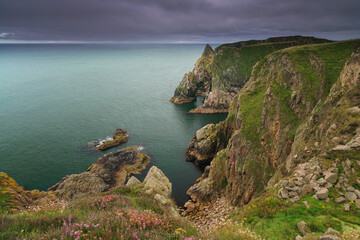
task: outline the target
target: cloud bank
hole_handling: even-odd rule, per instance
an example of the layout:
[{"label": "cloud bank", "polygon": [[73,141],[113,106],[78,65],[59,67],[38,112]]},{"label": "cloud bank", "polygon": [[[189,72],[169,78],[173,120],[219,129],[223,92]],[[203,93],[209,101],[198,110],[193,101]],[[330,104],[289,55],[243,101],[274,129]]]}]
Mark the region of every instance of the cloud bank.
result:
[{"label": "cloud bank", "polygon": [[[352,38],[358,38],[360,34],[360,0],[316,0],[312,1],[298,0],[185,0],[45,0],[1,0],[0,5],[0,37],[9,39],[26,40],[112,41],[149,42],[176,42],[180,41],[199,42],[218,42],[242,40],[253,38],[265,38],[271,36],[290,35],[294,34],[311,35],[338,40]],[[10,32],[15,34],[5,34]]]}]

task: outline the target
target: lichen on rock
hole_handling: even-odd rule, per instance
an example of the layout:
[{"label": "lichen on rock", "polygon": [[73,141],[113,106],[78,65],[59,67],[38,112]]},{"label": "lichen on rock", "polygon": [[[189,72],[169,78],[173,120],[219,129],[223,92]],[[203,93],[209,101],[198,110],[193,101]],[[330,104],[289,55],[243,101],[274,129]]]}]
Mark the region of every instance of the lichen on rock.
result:
[{"label": "lichen on rock", "polygon": [[53,191],[57,197],[64,199],[71,199],[75,197],[80,197],[87,194],[103,192],[108,190],[111,188],[124,184],[130,174],[138,174],[144,169],[149,162],[150,157],[147,155],[138,151],[136,147],[128,147],[113,153],[105,154],[104,156],[99,158],[97,162],[90,166],[87,171],[79,174],[74,174],[66,176],[58,183],[48,189],[48,191]]}]

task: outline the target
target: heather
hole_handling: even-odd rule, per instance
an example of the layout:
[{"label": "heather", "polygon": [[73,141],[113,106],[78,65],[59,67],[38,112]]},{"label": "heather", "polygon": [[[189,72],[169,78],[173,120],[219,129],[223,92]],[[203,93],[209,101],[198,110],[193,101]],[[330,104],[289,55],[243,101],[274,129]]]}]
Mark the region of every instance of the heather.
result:
[{"label": "heather", "polygon": [[208,239],[205,237],[190,237],[197,234],[196,230],[183,220],[169,218],[165,212],[154,202],[153,198],[145,196],[136,188],[121,187],[115,190],[123,194],[109,193],[86,197],[55,207],[44,207],[38,211],[34,210],[25,211],[17,213],[5,213],[0,216],[0,239],[74,239],[78,240],[83,239],[194,239]]}]

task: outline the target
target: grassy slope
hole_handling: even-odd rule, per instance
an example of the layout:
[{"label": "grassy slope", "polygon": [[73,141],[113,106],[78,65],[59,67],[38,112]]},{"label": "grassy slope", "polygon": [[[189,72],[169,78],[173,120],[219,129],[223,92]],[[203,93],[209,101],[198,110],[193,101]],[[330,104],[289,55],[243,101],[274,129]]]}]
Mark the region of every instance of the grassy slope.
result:
[{"label": "grassy slope", "polygon": [[70,202],[66,208],[45,209],[35,212],[23,212],[12,214],[3,212],[0,216],[0,239],[42,239],[87,239],[181,239],[188,236],[200,236],[195,229],[183,220],[177,220],[168,218],[163,209],[158,206],[155,200],[151,197],[144,195],[141,185],[136,187],[121,187],[116,189],[111,192],[87,197]]},{"label": "grassy slope", "polygon": [[[322,80],[317,77],[315,70],[311,67],[309,59],[310,54],[314,54],[320,58],[325,63],[326,71],[326,76],[325,80],[326,90],[320,98],[322,102],[328,94],[331,87],[338,78],[346,60],[348,60],[352,52],[358,47],[360,47],[360,40],[347,41],[324,44],[319,45],[299,46],[287,49],[272,54],[276,55],[288,54],[295,65],[296,70],[303,76],[305,91],[315,106],[314,92]],[[261,121],[261,112],[264,100],[266,85],[266,78],[257,82],[254,91],[241,95],[240,100],[241,106],[240,110],[243,123],[242,131],[246,138],[258,146],[260,135],[257,130],[259,129]],[[289,124],[292,123],[295,128],[300,124],[300,120],[293,113],[288,104],[291,95],[289,91],[278,85],[274,84],[272,88],[273,92],[279,99],[283,107],[281,112],[285,115],[282,119],[286,120]],[[265,57],[254,69],[255,78],[266,61]],[[290,133],[294,134],[295,130]]]},{"label": "grassy slope", "polygon": [[[210,65],[208,65],[208,71],[211,72],[216,81],[213,81],[213,89],[224,89],[231,85],[237,86],[241,86],[250,78],[252,69],[256,63],[267,55],[275,51],[293,46],[299,45],[302,43],[294,41],[290,42],[268,43],[264,43],[246,46],[239,48],[226,48],[222,49],[222,53],[218,53],[215,57]],[[228,69],[225,72],[224,69]]]},{"label": "grassy slope", "polygon": [[[315,200],[308,196],[293,204],[288,204],[278,200],[275,194],[270,194],[264,193],[257,199],[256,199],[233,216],[238,221],[244,221],[247,226],[267,239],[293,239],[301,233],[297,230],[296,224],[303,219],[309,224],[311,231],[320,233],[325,231],[329,227],[339,230],[359,229],[360,221],[360,210],[354,210],[354,205],[351,212],[345,212],[343,206],[330,203],[325,203]],[[300,46],[287,49],[274,53],[273,56],[287,54],[295,65],[296,70],[303,76],[304,85],[308,100],[320,106],[328,95],[331,87],[337,80],[346,60],[348,60],[351,54],[356,48],[360,47],[360,40],[346,41],[326,44],[306,46]],[[265,85],[266,81],[261,79],[255,83],[254,90],[240,96],[240,112],[242,119],[242,134],[252,143],[252,147],[259,146],[260,138],[261,113],[266,89]],[[289,138],[293,138],[297,127],[301,124],[302,120],[295,115],[288,104],[291,95],[289,90],[273,82],[272,89],[273,94],[278,97],[281,103],[281,111],[285,125],[291,124],[293,130],[289,132]],[[310,65],[309,56],[313,53],[324,62],[326,70],[325,84],[326,88],[322,95],[315,99],[314,93],[322,80],[317,77],[316,72]],[[265,57],[257,66],[254,70],[255,77],[257,76],[267,59]],[[312,207],[308,210],[301,201],[308,201]],[[353,235],[346,239],[352,239]],[[234,115],[230,112],[229,117]]]}]

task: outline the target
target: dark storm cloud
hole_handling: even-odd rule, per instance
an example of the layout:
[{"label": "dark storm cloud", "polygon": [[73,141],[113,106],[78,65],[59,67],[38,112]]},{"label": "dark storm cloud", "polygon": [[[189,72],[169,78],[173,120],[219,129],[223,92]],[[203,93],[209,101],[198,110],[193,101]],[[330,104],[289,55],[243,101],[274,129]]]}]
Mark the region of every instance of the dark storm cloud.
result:
[{"label": "dark storm cloud", "polygon": [[0,39],[55,40],[134,41],[222,41],[266,37],[276,35],[303,34],[339,39],[359,37],[360,27],[359,0],[314,0],[310,1],[302,0],[0,0]]}]

